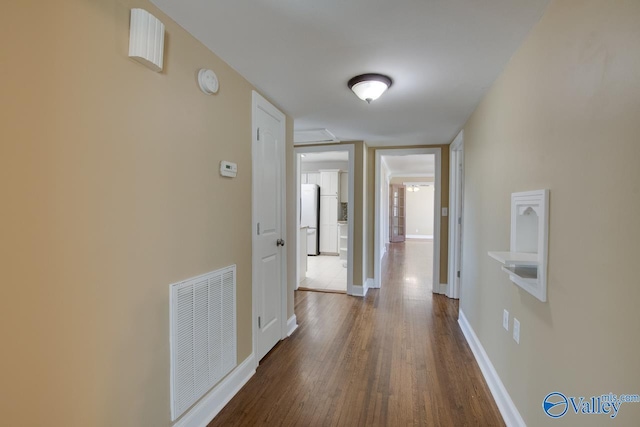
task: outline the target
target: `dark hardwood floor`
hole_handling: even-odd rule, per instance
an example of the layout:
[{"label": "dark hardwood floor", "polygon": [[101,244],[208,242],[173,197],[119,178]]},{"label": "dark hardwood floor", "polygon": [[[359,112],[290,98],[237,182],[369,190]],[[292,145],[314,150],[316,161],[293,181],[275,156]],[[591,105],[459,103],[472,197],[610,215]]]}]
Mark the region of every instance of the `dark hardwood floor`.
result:
[{"label": "dark hardwood floor", "polygon": [[255,375],[208,426],[216,426],[500,426],[504,424],[475,360],[457,324],[458,302],[432,293],[429,285],[430,269],[424,261],[432,243],[408,241],[400,244],[392,244],[383,269],[382,289],[369,291],[365,299],[345,295],[304,291],[295,291],[295,310],[299,327],[291,337],[278,344],[261,362]]}]

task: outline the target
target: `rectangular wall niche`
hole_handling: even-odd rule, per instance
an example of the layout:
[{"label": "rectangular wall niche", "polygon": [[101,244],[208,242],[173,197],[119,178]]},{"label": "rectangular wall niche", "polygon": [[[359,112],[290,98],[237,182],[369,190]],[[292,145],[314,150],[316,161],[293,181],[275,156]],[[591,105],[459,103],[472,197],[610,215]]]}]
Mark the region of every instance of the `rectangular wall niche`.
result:
[{"label": "rectangular wall niche", "polygon": [[488,255],[501,263],[503,271],[507,273],[511,281],[527,291],[543,302],[547,300],[547,268],[549,207],[549,189],[535,191],[512,193],[511,198],[511,221],[510,250],[506,252],[488,252]]}]

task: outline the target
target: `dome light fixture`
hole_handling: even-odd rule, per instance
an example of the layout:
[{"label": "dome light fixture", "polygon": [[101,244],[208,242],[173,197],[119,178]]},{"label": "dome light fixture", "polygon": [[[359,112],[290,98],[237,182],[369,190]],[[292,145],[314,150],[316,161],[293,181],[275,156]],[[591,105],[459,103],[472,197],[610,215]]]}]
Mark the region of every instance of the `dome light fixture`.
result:
[{"label": "dome light fixture", "polygon": [[356,76],[350,79],[347,86],[361,99],[369,103],[378,98],[392,85],[392,81],[390,77],[380,74],[370,73]]}]

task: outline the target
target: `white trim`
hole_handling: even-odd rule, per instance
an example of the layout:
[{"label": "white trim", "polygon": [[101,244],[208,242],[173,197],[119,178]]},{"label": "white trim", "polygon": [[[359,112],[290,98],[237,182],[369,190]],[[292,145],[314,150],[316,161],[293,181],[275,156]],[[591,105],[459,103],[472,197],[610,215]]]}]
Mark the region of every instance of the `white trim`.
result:
[{"label": "white trim", "polygon": [[[256,237],[257,213],[257,197],[255,193],[257,174],[255,173],[257,134],[256,115],[258,107],[280,121],[280,132],[283,137],[280,156],[282,172],[280,179],[281,191],[281,217],[280,226],[282,239],[287,242],[286,227],[286,116],[256,91],[252,91],[252,144],[251,148],[252,156],[252,222],[251,226],[252,244],[252,338],[253,354],[257,354],[257,341],[258,337],[257,330],[257,308],[256,303],[258,299],[257,278],[257,241]],[[287,338],[287,325],[285,320],[287,316],[287,253],[285,249],[281,256],[281,310],[280,319],[281,339]],[[256,368],[260,361],[254,356]]]},{"label": "white trim", "polygon": [[287,336],[291,336],[293,333],[298,327],[296,315],[294,314],[288,319],[287,323],[287,327],[288,333],[287,331]]},{"label": "white trim", "polygon": [[387,181],[391,178],[391,173],[387,163],[385,159],[381,159],[382,161],[382,163],[387,171],[386,177]]},{"label": "white trim", "polygon": [[440,282],[440,240],[441,218],[441,148],[435,148],[395,149],[376,149],[375,154],[375,189],[376,195],[375,199],[374,258],[374,277],[375,287],[379,288],[381,285],[381,262],[383,249],[381,241],[380,228],[381,219],[380,217],[381,199],[380,195],[381,173],[381,162],[383,156],[388,156],[424,154],[430,154],[435,156],[435,172],[434,181],[435,185],[434,198],[434,239],[433,262],[433,276],[432,289],[438,289]]},{"label": "white trim", "polygon": [[426,187],[434,185],[436,183],[433,181],[404,181],[402,184],[406,186],[426,186]]},{"label": "white trim", "polygon": [[240,390],[256,372],[255,367],[258,364],[253,353],[212,389],[174,424],[174,427],[206,427],[211,421]]},{"label": "white trim", "polygon": [[[354,229],[353,225],[354,211],[355,155],[355,144],[344,143],[324,146],[298,147],[294,147],[294,154],[295,158],[294,167],[294,175],[296,178],[296,187],[295,191],[296,203],[296,230],[300,230],[300,201],[301,197],[300,190],[300,175],[301,171],[300,160],[300,154],[304,153],[321,152],[348,151],[348,202],[347,209],[348,237],[347,260],[347,295],[356,295],[361,290],[355,290],[360,286],[354,286],[353,279],[353,253]],[[298,262],[294,268],[295,273],[294,277],[298,278]],[[296,252],[298,251],[297,242],[295,238]]]},{"label": "white trim", "polygon": [[432,289],[432,292],[437,294],[446,295],[447,293],[448,288],[448,284],[444,283],[445,284],[441,283],[434,289]]},{"label": "white trim", "polygon": [[526,427],[526,425],[490,360],[480,341],[465,316],[462,310],[459,310],[459,317],[458,322],[465,337],[472,351],[486,381],[506,425],[509,427]]},{"label": "white trim", "polygon": [[432,178],[436,175],[432,174],[420,173],[404,173],[400,172],[396,173],[395,172],[393,173],[389,173],[389,177],[392,178],[398,177],[417,178]]},{"label": "white trim", "polygon": [[[456,225],[458,217],[462,218],[463,212],[463,207],[464,163],[463,159],[464,153],[464,132],[462,129],[450,145],[450,169],[449,192],[449,215],[448,219],[449,223],[448,279],[450,286],[447,292],[447,297],[458,299],[460,296],[460,286],[461,278],[457,277],[457,272],[462,270],[461,244],[462,222],[459,229]],[[462,169],[458,170],[458,164],[462,164]]]},{"label": "white trim", "polygon": [[367,292],[369,288],[368,283],[368,279],[363,286],[353,286],[352,292],[348,294],[354,296],[362,297],[366,296]]},{"label": "white trim", "polygon": [[456,151],[460,150],[463,148],[464,144],[464,130],[460,130],[460,131],[456,137],[452,142],[450,146],[450,148]]},{"label": "white trim", "polygon": [[406,235],[405,238],[410,239],[432,239],[435,237],[432,235],[428,235],[413,234],[409,235]]},{"label": "white trim", "polygon": [[374,282],[375,283],[373,278],[367,278],[365,284],[368,290],[369,289],[375,288]]}]

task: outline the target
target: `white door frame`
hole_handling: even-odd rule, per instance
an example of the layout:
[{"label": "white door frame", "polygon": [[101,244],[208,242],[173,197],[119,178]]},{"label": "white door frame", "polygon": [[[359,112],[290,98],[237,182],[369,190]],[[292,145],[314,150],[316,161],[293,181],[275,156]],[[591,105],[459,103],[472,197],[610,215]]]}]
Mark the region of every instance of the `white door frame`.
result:
[{"label": "white door frame", "polygon": [[[257,275],[257,221],[257,204],[256,183],[257,175],[255,171],[256,157],[257,131],[258,127],[256,122],[257,110],[261,109],[279,120],[281,124],[280,133],[283,137],[280,156],[282,168],[281,180],[281,216],[280,223],[282,239],[287,243],[286,228],[286,160],[285,156],[286,142],[286,116],[256,91],[252,91],[252,228],[251,232],[252,236],[252,334],[253,355],[257,355],[257,304],[258,292],[256,279]],[[281,258],[281,310],[280,319],[281,339],[285,339],[287,335],[287,280],[286,251],[283,250]],[[254,366],[258,366],[259,361],[256,356]]]},{"label": "white door frame", "polygon": [[450,145],[450,180],[449,184],[450,188],[449,209],[449,252],[448,273],[449,281],[447,292],[447,297],[458,299],[460,296],[460,286],[461,278],[457,276],[462,269],[462,229],[463,207],[464,171],[464,131],[461,131]]},{"label": "white door frame", "polygon": [[[304,146],[294,148],[295,164],[295,168],[294,172],[296,179],[296,230],[300,230],[300,219],[301,207],[300,205],[301,195],[300,191],[301,185],[300,175],[301,176],[300,154],[307,153],[346,151],[348,154],[348,204],[347,211],[348,237],[347,260],[347,295],[354,295],[353,272],[353,250],[354,232],[353,227],[354,205],[354,178],[355,156],[355,146],[352,144],[339,144],[341,145],[313,146],[308,147]],[[299,261],[296,263],[294,276],[297,284],[298,278],[298,273]],[[298,241],[296,237],[296,254],[299,254]]]},{"label": "white door frame", "polygon": [[376,194],[375,201],[374,260],[374,287],[379,288],[381,285],[381,255],[384,248],[384,243],[380,234],[380,222],[381,196],[380,192],[381,178],[381,168],[382,156],[396,156],[420,154],[431,154],[435,156],[435,168],[434,221],[433,278],[432,288],[434,293],[444,293],[447,291],[440,284],[440,234],[441,212],[441,148],[436,147],[432,148],[398,149],[380,149],[375,151],[375,188]]}]

